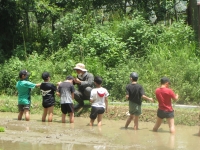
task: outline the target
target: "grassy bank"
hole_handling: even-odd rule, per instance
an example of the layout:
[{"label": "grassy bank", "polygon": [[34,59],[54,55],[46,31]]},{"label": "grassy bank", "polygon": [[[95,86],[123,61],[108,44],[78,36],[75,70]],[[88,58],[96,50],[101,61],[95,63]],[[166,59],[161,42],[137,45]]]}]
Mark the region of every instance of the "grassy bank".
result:
[{"label": "grassy bank", "polygon": [[[200,119],[199,112],[199,108],[180,108],[174,107],[175,113],[175,124],[178,125],[188,125],[190,126],[199,125],[199,117]],[[128,110],[128,103],[109,103],[109,109],[108,113],[104,114],[104,118],[115,120],[126,120],[128,116],[127,114]],[[4,95],[0,96],[0,111],[3,112],[18,112],[17,107],[17,96],[9,96],[2,96]],[[140,121],[145,122],[155,122],[156,120],[156,116],[157,106],[156,104],[154,105],[143,105],[142,108],[142,114],[140,117]],[[43,109],[42,104],[41,96],[34,96],[33,98],[32,96],[31,113],[34,114],[42,114]],[[90,110],[90,106],[88,102],[86,102],[86,106],[80,111],[75,113],[75,116],[88,117],[89,119]],[[57,104],[54,109],[54,114],[58,115],[61,114],[60,107],[59,108],[59,103],[58,99],[56,104]],[[164,123],[166,123],[166,120],[164,120]]]}]

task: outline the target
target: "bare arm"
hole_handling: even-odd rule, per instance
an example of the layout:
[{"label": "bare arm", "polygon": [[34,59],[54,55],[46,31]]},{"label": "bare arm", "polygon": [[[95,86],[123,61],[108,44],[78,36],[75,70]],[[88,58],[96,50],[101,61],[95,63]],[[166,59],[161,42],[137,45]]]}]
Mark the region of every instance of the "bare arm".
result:
[{"label": "bare arm", "polygon": [[128,101],[129,96],[130,95],[126,95],[125,97]]},{"label": "bare arm", "polygon": [[74,93],[71,93],[72,101],[74,98]]},{"label": "bare arm", "polygon": [[105,97],[105,106],[106,104],[105,111],[107,114],[108,110],[108,97]]},{"label": "bare arm", "polygon": [[36,83],[36,87],[40,87],[41,85],[41,83],[37,84]]},{"label": "bare arm", "polygon": [[93,103],[95,101],[91,99],[90,98],[90,103]]},{"label": "bare arm", "polygon": [[142,95],[142,98],[150,101],[153,102],[153,98],[150,98],[144,95]]},{"label": "bare arm", "polygon": [[60,98],[60,93],[58,92],[56,92],[56,96],[57,94]]},{"label": "bare arm", "polygon": [[176,94],[174,99],[173,100],[177,101],[179,97],[179,96],[180,95]]}]

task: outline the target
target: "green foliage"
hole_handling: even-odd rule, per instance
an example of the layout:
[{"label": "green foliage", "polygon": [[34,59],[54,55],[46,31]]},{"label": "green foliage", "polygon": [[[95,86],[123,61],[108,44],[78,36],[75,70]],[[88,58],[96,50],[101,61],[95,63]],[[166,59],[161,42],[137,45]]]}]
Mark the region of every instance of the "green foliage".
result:
[{"label": "green foliage", "polygon": [[68,13],[58,21],[56,22],[55,27],[56,29],[53,36],[53,46],[54,48],[61,47],[61,48],[65,47],[70,43],[72,39],[72,35],[75,33],[79,33],[84,30],[84,23],[83,14],[82,14],[80,9],[76,9],[78,10],[74,10],[73,13]]},{"label": "green foliage", "polygon": [[78,34],[74,35],[73,40],[68,46],[71,56],[81,60],[83,60],[85,56],[93,57],[97,57],[97,55],[102,62],[104,64],[108,67],[113,67],[118,64],[124,62],[126,59],[128,54],[124,43],[119,41],[119,39],[115,37],[112,33],[113,32],[105,32],[100,30],[94,29],[91,33],[87,34],[85,38],[82,34]]},{"label": "green foliage", "polygon": [[127,47],[129,51],[130,56],[135,55],[136,55],[139,57],[146,55],[146,47],[148,44],[149,43],[154,43],[157,39],[155,29],[146,22],[142,16],[136,13],[134,15],[133,13],[132,19],[126,19],[119,23],[118,26],[116,33],[116,36],[122,38],[122,41],[125,42]]},{"label": "green foliage", "polygon": [[0,127],[0,132],[5,132],[5,128],[4,127]]},{"label": "green foliage", "polygon": [[19,21],[20,19],[19,9],[17,6],[15,1],[10,0],[4,1],[6,0],[2,0],[1,2],[0,0],[0,36],[0,53],[2,58],[3,56],[3,59],[0,59],[0,63],[3,63],[6,57],[6,59],[7,59],[11,57],[13,48],[17,46],[16,45],[20,43],[20,33],[19,35],[20,25]]},{"label": "green foliage", "polygon": [[[33,12],[29,13],[28,19],[33,18],[33,22],[29,27],[27,24],[27,30],[32,31],[32,34],[26,34],[25,29],[19,34],[24,35],[23,42],[16,47],[13,52],[13,56],[3,64],[0,67],[2,71],[0,75],[0,93],[14,95],[16,92],[15,86],[18,79],[18,74],[20,70],[25,69],[31,73],[29,80],[34,83],[39,83],[43,82],[41,76],[44,71],[50,72],[51,76],[51,82],[56,83],[64,80],[67,75],[75,75],[73,68],[77,62],[85,63],[87,70],[95,75],[99,75],[103,77],[103,86],[108,89],[112,99],[120,101],[124,100],[126,84],[130,83],[129,78],[129,74],[133,71],[139,72],[139,83],[142,84],[148,96],[154,97],[154,91],[159,85],[159,81],[162,76],[168,76],[172,82],[172,88],[180,95],[180,99],[179,103],[193,103],[198,104],[199,90],[199,53],[194,37],[194,31],[182,21],[178,22],[174,22],[171,26],[165,26],[161,24],[153,25],[148,23],[139,12],[132,14],[130,12],[128,17],[120,16],[120,13],[115,11],[116,16],[112,16],[112,23],[107,20],[101,25],[101,11],[87,11],[79,8],[69,13],[65,11],[58,21],[52,18],[58,14],[53,9],[54,7],[60,11],[63,10],[53,4],[49,8],[46,1],[44,0],[37,4],[36,12],[39,16],[37,18]],[[41,16],[43,20],[40,31],[37,21]],[[39,88],[35,88],[31,94],[35,95],[39,94]],[[41,14],[47,15],[45,19]],[[44,6],[45,10],[40,10]],[[29,5],[28,9],[33,7]],[[51,21],[52,24],[46,23]],[[55,27],[54,31],[51,27]],[[30,36],[30,40],[26,37]],[[36,8],[35,3],[33,8]]]},{"label": "green foliage", "polygon": [[[190,26],[184,25],[184,22],[182,21],[179,22],[174,22],[171,26],[167,27],[162,26],[162,27],[157,26],[158,28],[162,28],[162,33],[160,34],[158,34],[158,38],[157,38],[159,42],[161,42],[165,43],[167,41],[169,42],[167,43],[174,46],[178,44],[179,45],[185,44],[185,43],[189,42],[194,41],[195,37],[194,36],[194,32]],[[159,31],[161,31],[160,29]]]}]

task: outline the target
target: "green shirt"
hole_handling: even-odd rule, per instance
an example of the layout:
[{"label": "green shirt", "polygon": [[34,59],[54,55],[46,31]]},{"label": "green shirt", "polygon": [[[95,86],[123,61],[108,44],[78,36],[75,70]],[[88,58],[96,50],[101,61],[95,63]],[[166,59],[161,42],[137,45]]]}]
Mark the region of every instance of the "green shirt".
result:
[{"label": "green shirt", "polygon": [[34,87],[37,85],[33,83],[25,80],[21,80],[17,82],[16,86],[18,93],[18,104],[25,105],[30,104],[30,89],[34,88]]}]

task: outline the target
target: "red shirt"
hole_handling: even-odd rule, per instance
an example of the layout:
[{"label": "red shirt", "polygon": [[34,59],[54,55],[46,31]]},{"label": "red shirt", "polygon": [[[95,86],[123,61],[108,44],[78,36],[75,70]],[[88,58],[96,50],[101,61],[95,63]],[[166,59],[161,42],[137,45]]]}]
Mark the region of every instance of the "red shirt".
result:
[{"label": "red shirt", "polygon": [[159,104],[159,108],[160,110],[169,111],[173,111],[173,109],[171,103],[171,99],[175,99],[175,95],[173,91],[169,88],[157,88],[155,92],[157,100],[158,100]]}]

